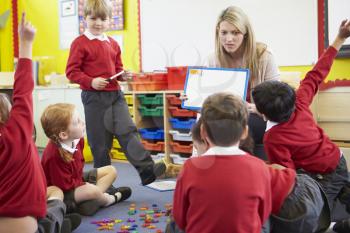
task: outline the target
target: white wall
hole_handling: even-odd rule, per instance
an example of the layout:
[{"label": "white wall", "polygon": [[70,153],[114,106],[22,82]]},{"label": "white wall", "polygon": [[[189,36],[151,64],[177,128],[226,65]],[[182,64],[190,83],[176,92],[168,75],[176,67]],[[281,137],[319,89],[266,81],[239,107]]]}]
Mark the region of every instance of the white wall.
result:
[{"label": "white wall", "polygon": [[167,66],[188,65],[201,65],[208,55],[214,51],[215,24],[219,13],[228,6],[233,5],[241,7],[249,16],[254,28],[258,41],[268,44],[275,56],[278,65],[309,65],[317,60],[317,0],[222,0],[140,0],[142,63],[143,71],[151,71],[155,69],[163,69]]}]

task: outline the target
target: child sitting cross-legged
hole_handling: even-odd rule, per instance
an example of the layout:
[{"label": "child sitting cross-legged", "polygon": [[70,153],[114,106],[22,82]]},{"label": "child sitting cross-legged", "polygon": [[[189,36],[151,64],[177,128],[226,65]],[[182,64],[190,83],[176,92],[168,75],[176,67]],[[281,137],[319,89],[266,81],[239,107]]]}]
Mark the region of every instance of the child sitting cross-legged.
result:
[{"label": "child sitting cross-legged", "polygon": [[122,201],[130,197],[132,190],[128,187],[120,187],[115,189],[109,189],[116,178],[117,174],[116,169],[112,166],[106,166],[85,172],[83,172],[84,164],[84,159],[82,154],[84,143],[83,139],[85,126],[73,104],[58,103],[47,107],[44,111],[41,117],[42,126],[46,135],[50,140],[43,153],[42,161],[41,161],[45,174],[48,185],[55,185],[64,191],[64,201],[67,206],[67,212],[76,211],[83,215],[92,215],[101,207],[109,206]]}]

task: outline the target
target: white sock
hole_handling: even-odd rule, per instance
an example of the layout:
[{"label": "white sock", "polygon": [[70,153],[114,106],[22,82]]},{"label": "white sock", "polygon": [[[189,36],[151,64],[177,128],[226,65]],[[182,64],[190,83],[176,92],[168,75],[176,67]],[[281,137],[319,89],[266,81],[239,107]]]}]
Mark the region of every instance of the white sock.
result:
[{"label": "white sock", "polygon": [[113,195],[107,194],[109,193],[104,193],[105,196],[107,200],[107,203],[103,206],[107,207],[105,206],[109,206],[116,202],[116,197]]},{"label": "white sock", "polygon": [[115,197],[117,202],[121,199],[122,195],[120,192],[118,192],[114,194]]}]

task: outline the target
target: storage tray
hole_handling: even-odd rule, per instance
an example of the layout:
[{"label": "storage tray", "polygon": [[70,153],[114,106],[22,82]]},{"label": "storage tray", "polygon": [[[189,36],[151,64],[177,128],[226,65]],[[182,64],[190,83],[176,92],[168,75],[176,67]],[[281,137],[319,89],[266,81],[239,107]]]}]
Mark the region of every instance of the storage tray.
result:
[{"label": "storage tray", "polygon": [[140,134],[143,139],[156,140],[164,140],[164,131],[163,129],[155,128],[143,128],[139,129],[139,131]]},{"label": "storage tray", "polygon": [[154,143],[148,142],[144,140],[141,140],[142,143],[146,150],[153,151],[165,152],[164,151],[165,143],[163,142],[158,142]]},{"label": "storage tray", "polygon": [[141,116],[163,116],[163,106],[158,106],[154,108],[148,108],[145,106],[141,106],[137,109],[139,109]]},{"label": "storage tray", "polygon": [[174,117],[196,117],[197,115],[198,114],[194,111],[191,111],[186,109],[182,109],[177,107],[168,107],[169,110],[171,115]]},{"label": "storage tray", "polygon": [[191,132],[187,133],[182,133],[176,130],[170,130],[169,132],[172,136],[174,141],[192,141],[192,136]]},{"label": "storage tray", "polygon": [[183,145],[177,142],[170,142],[170,146],[171,146],[173,152],[178,153],[188,153],[192,154],[193,146],[193,144],[185,145]]},{"label": "storage tray", "polygon": [[141,94],[137,95],[138,99],[139,99],[141,104],[144,105],[163,105],[163,95],[161,94]]},{"label": "storage tray", "polygon": [[169,121],[171,124],[173,129],[185,129],[190,130],[192,127],[194,123],[195,125],[196,119],[181,120],[176,118],[170,118]]},{"label": "storage tray", "polygon": [[178,96],[174,95],[166,95],[166,97],[168,101],[169,104],[173,106],[181,106],[182,102],[180,98]]}]

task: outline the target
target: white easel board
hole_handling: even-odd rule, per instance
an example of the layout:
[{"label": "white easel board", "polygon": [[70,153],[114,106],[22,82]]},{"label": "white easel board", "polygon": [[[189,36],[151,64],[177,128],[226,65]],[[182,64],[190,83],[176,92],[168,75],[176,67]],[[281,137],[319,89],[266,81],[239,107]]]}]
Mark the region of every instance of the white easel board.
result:
[{"label": "white easel board", "polygon": [[184,92],[188,99],[182,102],[182,107],[193,110],[197,110],[201,108],[203,103],[206,98],[212,94],[220,92],[228,92],[241,97],[245,100],[248,86],[249,74],[249,69],[239,69],[217,68],[189,68],[187,74],[185,85]]}]

